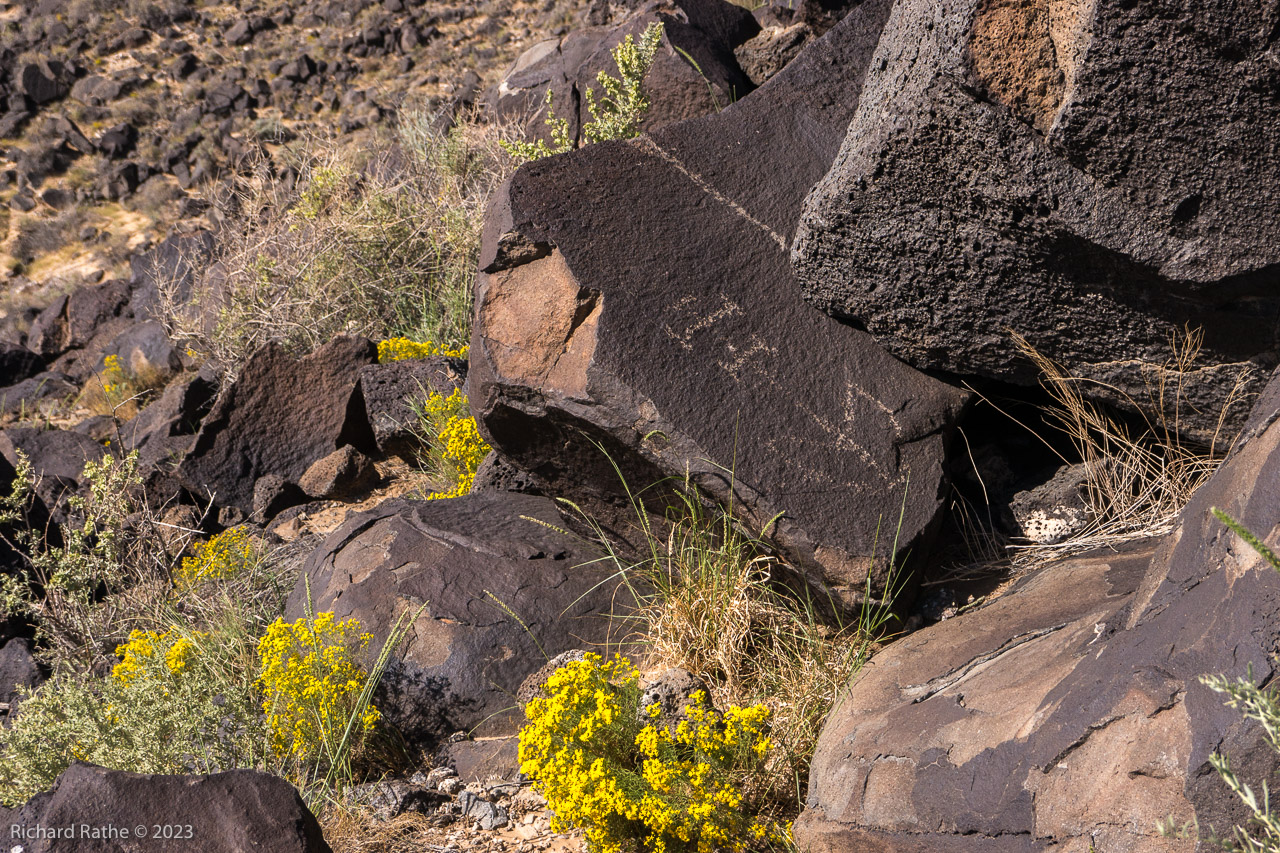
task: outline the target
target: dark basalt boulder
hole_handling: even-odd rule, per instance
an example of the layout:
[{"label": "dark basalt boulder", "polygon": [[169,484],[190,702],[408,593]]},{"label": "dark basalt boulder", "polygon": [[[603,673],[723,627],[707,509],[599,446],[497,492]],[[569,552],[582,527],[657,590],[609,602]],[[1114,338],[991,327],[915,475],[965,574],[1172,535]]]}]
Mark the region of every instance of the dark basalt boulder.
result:
[{"label": "dark basalt boulder", "polygon": [[1229,755],[1240,777],[1255,787],[1280,769],[1280,762],[1257,725],[1248,723],[1198,680],[1207,673],[1272,681],[1280,648],[1280,575],[1208,511],[1219,506],[1275,547],[1280,503],[1280,424],[1275,423],[1280,384],[1273,381],[1267,407],[1255,412],[1250,438],[1191,500],[1171,534],[1050,565],[1021,580],[996,602],[899,639],[870,661],[831,713],[813,759],[808,802],[794,829],[798,845],[815,853],[881,850],[909,853],[1067,850],[1192,851],[1197,842],[1163,838],[1157,821],[1197,822],[1222,832],[1247,820],[1241,805],[1206,762],[1215,750]]},{"label": "dark basalt boulder", "polygon": [[298,484],[302,491],[311,498],[331,500],[343,500],[366,494],[379,482],[379,474],[372,460],[348,444],[312,464],[300,478]]},{"label": "dark basalt boulder", "polygon": [[285,610],[289,619],[304,616],[308,582],[315,612],[332,611],[337,619],[357,618],[379,649],[398,619],[426,604],[386,676],[377,703],[384,715],[413,740],[435,742],[462,729],[477,735],[515,734],[525,720],[514,698],[524,679],[560,652],[581,646],[599,649],[607,642],[620,643],[628,632],[624,622],[611,622],[610,616],[627,616],[632,599],[613,569],[602,563],[587,564],[601,556],[581,540],[558,531],[564,524],[551,499],[488,492],[450,500],[422,501],[393,500],[346,520],[309,559]]},{"label": "dark basalt boulder", "polygon": [[25,427],[14,427],[0,430],[0,453],[13,468],[17,468],[23,455],[29,461],[35,480],[34,494],[52,515],[55,522],[66,522],[66,500],[78,491],[84,483],[83,472],[86,463],[100,461],[108,452],[107,448],[88,436],[66,430]]},{"label": "dark basalt boulder", "polygon": [[894,360],[864,334],[814,311],[802,301],[789,266],[788,245],[805,194],[827,169],[858,103],[859,82],[891,3],[866,2],[762,89],[719,114],[674,125],[633,141],[599,144],[522,166],[491,207],[486,224],[469,379],[471,407],[493,448],[561,495],[613,494],[619,477],[599,446],[612,455],[634,488],[649,486],[663,475],[684,476],[770,535],[811,583],[856,597],[872,567],[873,551],[886,558],[902,506],[898,545],[923,559],[941,512],[945,481],[942,463],[951,426],[966,396]]},{"label": "dark basalt boulder", "polygon": [[145,466],[166,464],[181,459],[190,448],[203,418],[210,409],[217,391],[217,384],[208,376],[198,375],[189,380],[175,383],[166,388],[160,397],[145,407],[132,419],[120,428],[125,450],[138,451],[140,463]]},{"label": "dark basalt boulder", "polygon": [[382,364],[370,365],[361,369],[359,383],[369,420],[379,451],[384,454],[411,455],[422,447],[417,417],[412,404],[433,393],[448,395],[464,387],[467,371],[466,360],[437,356],[425,359],[408,359]]},{"label": "dark basalt boulder", "polygon": [[[0,645],[0,705],[12,706],[19,697],[19,689],[33,690],[45,680],[45,673],[36,660],[33,653],[35,648],[32,640],[25,638],[12,638]],[[0,708],[0,714],[5,713],[4,709]]]},{"label": "dark basalt boulder", "polygon": [[76,762],[58,777],[51,791],[37,795],[19,809],[0,808],[8,842],[28,853],[119,853],[148,849],[192,848],[209,853],[239,853],[250,850],[266,853],[330,853],[319,825],[293,786],[278,776],[258,771],[238,770],[204,776],[135,774]]},{"label": "dark basalt boulder", "polygon": [[[1280,290],[1280,170],[1273,129],[1280,125],[1274,15],[1248,0],[1143,4],[1056,4],[1039,0],[910,0],[898,3],[863,80],[861,101],[836,162],[807,199],[793,254],[796,272],[810,303],[871,332],[886,349],[914,366],[1033,385],[1039,372],[1015,347],[1011,331],[1085,381],[1085,392],[1126,407],[1162,405],[1169,424],[1199,442],[1213,438],[1226,407],[1225,433],[1238,431],[1267,372],[1276,364]],[[1199,369],[1178,370],[1183,329],[1202,329]],[[1245,395],[1231,397],[1243,380]]]},{"label": "dark basalt boulder", "polygon": [[35,104],[39,106],[61,99],[69,93],[74,74],[63,62],[43,59],[37,62],[33,62],[23,65],[18,75],[23,93]]},{"label": "dark basalt boulder", "polygon": [[[629,34],[637,40],[648,25],[660,21],[664,26],[664,36],[653,65],[643,84],[652,103],[641,126],[648,131],[682,120],[714,112],[747,95],[755,86],[736,61],[733,50],[759,31],[759,25],[747,10],[720,0],[661,0],[644,4],[613,25],[575,30],[562,38],[539,42],[524,52],[487,99],[499,117],[523,120],[533,135],[549,140],[544,100],[550,88],[556,117],[569,120],[569,138],[579,143],[582,124],[592,121],[585,94],[591,88],[598,103],[604,94],[596,78],[601,70],[616,78],[620,75],[610,52]],[[695,67],[680,51],[692,57]]]},{"label": "dark basalt boulder", "polygon": [[58,372],[43,372],[37,375],[0,389],[0,414],[19,414],[23,412],[35,412],[41,401],[53,401],[71,398],[78,390],[66,375]]},{"label": "dark basalt boulder", "polygon": [[43,361],[40,356],[25,347],[15,343],[0,341],[0,385],[7,386],[16,384],[38,374],[43,369]]},{"label": "dark basalt boulder", "polygon": [[198,231],[191,234],[172,235],[164,240],[154,249],[144,254],[136,254],[130,260],[131,273],[130,282],[133,287],[131,307],[138,317],[151,317],[158,310],[161,287],[169,288],[176,303],[180,306],[187,305],[191,299],[194,284],[212,263],[216,244],[212,234],[206,231]]},{"label": "dark basalt boulder", "polygon": [[252,512],[255,480],[266,474],[276,474],[295,484],[312,464],[348,443],[362,452],[375,453],[376,447],[357,385],[361,368],[376,361],[376,348],[368,339],[348,337],[335,339],[305,358],[293,358],[276,345],[268,344],[251,357],[233,383],[223,391],[203,421],[195,442],[176,472],[186,488],[195,494],[210,495],[219,507],[235,507],[246,514]]}]

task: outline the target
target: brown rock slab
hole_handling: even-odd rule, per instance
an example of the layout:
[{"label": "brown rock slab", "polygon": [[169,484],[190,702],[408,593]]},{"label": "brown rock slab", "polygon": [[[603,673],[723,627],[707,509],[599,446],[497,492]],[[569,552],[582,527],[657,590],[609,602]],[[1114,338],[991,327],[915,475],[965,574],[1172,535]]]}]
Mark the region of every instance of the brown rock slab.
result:
[{"label": "brown rock slab", "polygon": [[858,675],[827,721],[812,765],[809,800],[794,830],[800,848],[818,851],[1025,851],[1054,850],[1193,851],[1197,842],[1163,838],[1156,823],[1170,819],[1223,830],[1246,820],[1243,808],[1207,763],[1215,750],[1232,756],[1242,777],[1255,786],[1280,766],[1261,733],[1199,681],[1204,674],[1251,675],[1262,684],[1274,677],[1280,615],[1280,575],[1208,512],[1211,505],[1223,508],[1275,547],[1280,503],[1280,430],[1271,410],[1255,415],[1256,433],[1190,501],[1176,529],[1165,537],[1046,566],[987,607],[939,623],[891,644]]},{"label": "brown rock slab", "polygon": [[945,478],[942,463],[950,427],[965,395],[898,362],[859,332],[806,306],[791,275],[787,246],[805,194],[826,169],[857,106],[858,84],[891,4],[877,0],[862,5],[761,90],[716,115],[684,122],[631,142],[598,144],[521,167],[488,214],[471,357],[470,400],[486,438],[496,450],[564,496],[618,491],[618,477],[595,443],[608,450],[636,489],[688,471],[696,485],[738,512],[757,531],[769,525],[769,534],[812,583],[855,597],[867,578],[874,550],[887,557],[901,503],[906,502],[898,543],[923,558],[938,520]]},{"label": "brown rock slab", "polygon": [[219,506],[234,507],[247,514],[252,511],[254,482],[264,474],[276,474],[295,484],[313,463],[347,444],[372,452],[376,450],[357,385],[360,368],[377,361],[374,343],[362,338],[337,338],[306,357],[294,358],[275,345],[266,346],[251,357],[233,383],[223,391],[202,423],[194,443],[178,470],[178,476],[193,494],[211,494]]},{"label": "brown rock slab", "polygon": [[302,491],[312,498],[323,499],[343,499],[367,492],[379,481],[379,474],[371,459],[350,445],[346,445],[312,464],[297,482]]},{"label": "brown rock slab", "polygon": [[486,737],[515,734],[525,719],[514,698],[524,679],[559,652],[582,646],[600,649],[607,641],[620,642],[629,629],[611,621],[610,614],[627,614],[628,593],[602,564],[585,565],[600,556],[580,540],[557,531],[565,524],[548,498],[488,492],[450,500],[424,501],[394,500],[348,519],[309,557],[286,609],[289,619],[304,615],[308,582],[315,612],[332,611],[338,619],[357,618],[379,649],[402,614],[412,616],[425,604],[388,672],[376,702],[386,717],[414,741],[438,742],[459,730]]},{"label": "brown rock slab", "polygon": [[[330,853],[318,823],[294,788],[281,777],[259,771],[239,770],[204,776],[135,774],[76,762],[58,777],[51,791],[37,795],[19,809],[0,808],[10,845],[16,844],[27,853],[123,853],[136,850],[181,848],[220,853],[239,853],[250,850],[266,853]],[[39,837],[39,830],[63,829],[60,838]],[[12,827],[18,827],[21,838],[12,835]]]},{"label": "brown rock slab", "polygon": [[[795,270],[811,303],[870,332],[893,354],[916,366],[1034,385],[1039,371],[1014,348],[1011,330],[1079,377],[1088,393],[1132,409],[1136,402],[1159,409],[1187,436],[1207,442],[1227,407],[1226,432],[1238,431],[1277,356],[1276,331],[1280,310],[1280,169],[1272,129],[1280,123],[1272,16],[1255,2],[1223,0],[1165,6],[1025,0],[911,0],[896,4],[862,84],[862,99],[834,165],[808,198],[794,248]],[[1187,327],[1204,331],[1197,370],[1174,370],[1182,348],[1171,344]],[[1228,406],[1234,387],[1252,371],[1243,398]]]}]

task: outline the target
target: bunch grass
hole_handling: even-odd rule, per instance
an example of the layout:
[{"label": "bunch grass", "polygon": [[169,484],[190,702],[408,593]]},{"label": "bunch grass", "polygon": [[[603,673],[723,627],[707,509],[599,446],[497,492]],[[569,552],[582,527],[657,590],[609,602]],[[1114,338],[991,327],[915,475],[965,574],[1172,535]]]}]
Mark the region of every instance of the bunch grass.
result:
[{"label": "bunch grass", "polygon": [[769,756],[770,797],[795,813],[802,807],[807,788],[809,764],[824,720],[840,694],[890,632],[894,596],[901,587],[901,575],[890,562],[886,569],[888,593],[873,594],[872,579],[878,572],[870,571],[858,610],[851,614],[838,602],[822,599],[805,585],[798,591],[788,583],[786,567],[762,536],[744,531],[729,508],[708,503],[687,478],[666,492],[675,498],[661,524],[655,524],[642,496],[622,482],[639,528],[642,553],[634,557],[615,546],[605,529],[576,504],[565,502],[569,509],[591,527],[606,556],[639,605],[634,622],[636,639],[648,650],[643,662],[647,670],[682,668],[707,681],[716,707],[763,705],[771,714],[773,739],[778,747]]},{"label": "bunch grass", "polygon": [[374,154],[337,150],[316,140],[299,151],[297,186],[288,185],[264,166],[213,201],[220,225],[216,275],[207,275],[190,287],[181,280],[161,280],[161,301],[168,331],[194,352],[234,374],[252,352],[271,340],[297,353],[311,352],[338,334],[435,341],[443,350],[464,348],[470,337],[472,294],[484,207],[513,164],[498,144],[509,132],[502,124],[484,124],[465,116],[451,127],[440,116],[406,110],[391,144]]},{"label": "bunch grass", "polygon": [[[1203,336],[1190,329],[1173,341],[1174,358],[1166,365],[1153,365],[1148,372],[1155,377],[1146,404],[1126,396],[1135,411],[1143,412],[1138,428],[1117,418],[1086,398],[1082,388],[1097,381],[1078,378],[1038,351],[1020,335],[1013,334],[1014,345],[1040,369],[1041,383],[1054,402],[1046,411],[1047,421],[1067,437],[1084,466],[1085,499],[1091,519],[1085,528],[1062,542],[1051,544],[1004,543],[973,507],[959,501],[960,521],[976,564],[965,568],[971,575],[992,564],[1009,564],[1015,576],[1069,556],[1135,539],[1166,534],[1197,489],[1215,472],[1233,445],[1223,430],[1224,419],[1244,391],[1246,376],[1239,377],[1220,414],[1218,430],[1207,444],[1186,441],[1179,430],[1180,414],[1184,406],[1178,378],[1193,369]],[[1118,388],[1103,386],[1110,394],[1125,396]],[[1065,465],[1073,462],[1054,450]]]}]

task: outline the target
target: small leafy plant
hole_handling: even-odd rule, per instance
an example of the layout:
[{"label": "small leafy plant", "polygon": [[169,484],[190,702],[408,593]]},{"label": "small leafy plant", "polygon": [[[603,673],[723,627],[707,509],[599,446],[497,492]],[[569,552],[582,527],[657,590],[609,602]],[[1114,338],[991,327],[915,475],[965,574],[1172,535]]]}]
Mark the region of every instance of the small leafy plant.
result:
[{"label": "small leafy plant", "polygon": [[[88,493],[70,498],[67,505],[75,522],[61,525],[61,547],[51,547],[38,530],[26,529],[15,543],[24,554],[28,568],[18,573],[0,575],[0,611],[32,619],[51,666],[76,670],[92,669],[114,646],[113,639],[129,631],[127,609],[119,606],[119,596],[131,596],[135,601],[154,596],[170,569],[170,557],[155,539],[126,532],[126,521],[139,512],[146,517],[136,452],[119,459],[109,456],[87,463],[82,471]],[[0,521],[21,525],[36,479],[32,466],[24,457],[19,463],[12,493],[0,504]]]},{"label": "small leafy plant", "polygon": [[[603,98],[597,102],[594,89],[589,87],[586,92],[587,107],[592,119],[582,127],[583,144],[631,138],[639,135],[641,123],[651,104],[643,84],[656,56],[664,31],[663,24],[655,21],[645,29],[638,44],[630,33],[611,53],[620,75],[616,78],[603,71],[599,72],[597,80],[604,92]],[[546,96],[546,124],[551,131],[552,147],[543,140],[531,142],[503,141],[502,147],[520,161],[529,161],[569,151],[573,147],[566,119],[555,117],[550,88]]]},{"label": "small leafy plant", "polygon": [[0,732],[0,802],[15,806],[48,787],[73,761],[82,760],[117,769],[156,773],[205,773],[258,764],[261,757],[255,748],[263,739],[249,680],[242,677],[235,649],[228,637],[171,625],[163,630],[134,630],[117,651],[122,659],[104,680],[63,674],[20,698],[21,712],[7,731]]},{"label": "small leafy plant", "polygon": [[765,761],[773,743],[768,735],[770,712],[762,705],[716,712],[700,690],[686,709],[685,718],[670,726],[658,720],[659,706],[642,708],[638,671],[624,657],[605,662],[599,655],[590,654],[553,672],[543,689],[544,697],[533,699],[525,708],[529,722],[520,735],[521,771],[530,776],[547,798],[558,828],[583,827],[590,848],[597,853],[643,850],[652,853],[739,851],[789,843],[789,827],[761,814]]}]

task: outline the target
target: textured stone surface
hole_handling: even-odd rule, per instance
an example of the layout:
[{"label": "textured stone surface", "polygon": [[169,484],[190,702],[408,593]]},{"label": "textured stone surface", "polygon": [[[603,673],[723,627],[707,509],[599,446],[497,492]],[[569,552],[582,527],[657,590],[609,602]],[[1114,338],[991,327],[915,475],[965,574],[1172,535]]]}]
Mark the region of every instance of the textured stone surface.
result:
[{"label": "textured stone surface", "polygon": [[371,459],[350,445],[345,445],[311,465],[298,481],[298,485],[310,497],[324,499],[344,499],[365,493],[378,483],[379,475]]},{"label": "textured stone surface", "polygon": [[[550,88],[556,117],[568,119],[570,138],[580,142],[580,126],[591,121],[585,94],[591,88],[598,103],[603,93],[596,77],[601,70],[616,78],[620,75],[610,52],[629,34],[637,39],[650,23],[662,22],[665,35],[644,86],[651,102],[642,125],[646,131],[713,112],[748,94],[755,87],[736,61],[733,49],[759,31],[759,26],[747,10],[721,0],[661,0],[643,5],[612,26],[590,27],[572,32],[562,38],[539,42],[522,54],[490,97],[498,115],[522,119],[534,135],[549,139],[542,102]],[[696,69],[677,49],[688,54],[698,64]]]},{"label": "textured stone surface", "polygon": [[22,638],[13,638],[4,643],[0,650],[0,704],[11,704],[17,697],[18,688],[34,689],[45,680],[45,674],[33,656],[34,646],[30,639]]},{"label": "textured stone surface", "polygon": [[[327,853],[330,849],[322,837],[319,825],[291,784],[277,776],[257,771],[239,770],[205,776],[149,775],[110,770],[77,762],[59,776],[51,791],[37,795],[19,810],[0,807],[0,812],[10,849],[16,843],[24,853],[122,853],[152,849],[191,849],[216,853],[241,853],[250,849],[262,853]],[[16,825],[24,833],[35,833],[41,828],[70,827],[71,838],[14,838],[10,831]],[[171,827],[185,835],[190,825],[190,840],[177,841],[151,838],[155,825]],[[129,835],[105,838],[84,837],[80,827],[113,827]],[[137,827],[145,827],[145,837],[139,841],[134,833]]]},{"label": "textured stone surface", "polygon": [[15,469],[19,463],[19,454],[25,455],[30,462],[36,481],[34,491],[36,496],[51,513],[56,521],[66,521],[65,502],[83,483],[83,468],[87,462],[99,460],[108,453],[103,445],[84,435],[65,430],[54,429],[44,430],[27,427],[15,427],[0,431],[0,453]]},{"label": "textured stone surface", "polygon": [[203,422],[193,446],[177,471],[186,488],[197,494],[212,494],[217,505],[235,507],[246,514],[252,511],[254,481],[264,474],[276,474],[295,484],[311,464],[347,443],[371,453],[376,450],[357,385],[360,368],[377,360],[374,344],[363,338],[337,338],[305,358],[296,359],[270,344],[250,358],[233,384],[224,390]]},{"label": "textured stone surface", "polygon": [[156,465],[177,460],[190,449],[202,419],[210,410],[218,387],[208,376],[198,375],[189,380],[169,385],[158,399],[148,405],[120,429],[125,449],[139,451],[139,461],[145,465]]},{"label": "textured stone surface", "polygon": [[[1011,330],[1074,373],[1117,387],[1109,399],[1146,401],[1164,381],[1167,414],[1172,415],[1172,386],[1182,388],[1178,427],[1199,440],[1212,435],[1231,388],[1246,368],[1275,366],[1280,294],[1280,162],[1272,129],[1280,123],[1274,13],[1249,0],[1121,4],[1024,0],[909,0],[895,5],[863,82],[861,101],[839,156],[807,201],[794,252],[797,274],[811,303],[870,331],[890,351],[913,365],[1030,384],[1038,372],[1012,345]],[[1170,338],[1188,325],[1204,329],[1200,371],[1160,376],[1139,363],[1163,367],[1177,358]],[[1227,428],[1238,428],[1250,408],[1246,399],[1232,409]]]},{"label": "textured stone surface", "polygon": [[[513,699],[523,680],[553,656],[584,644],[593,647],[610,638],[609,612],[625,613],[626,596],[604,565],[581,565],[598,557],[578,540],[543,525],[564,525],[548,498],[489,493],[450,500],[385,502],[375,510],[348,518],[308,559],[304,568],[316,611],[333,611],[338,619],[356,616],[379,648],[398,618],[426,605],[383,683],[387,693],[378,707],[413,740],[438,740],[462,729],[478,735],[514,734],[524,720]],[[303,615],[307,580],[300,580],[286,608],[291,619]],[[612,625],[616,642],[627,629]]]},{"label": "textured stone surface", "polygon": [[1280,513],[1280,429],[1271,410],[1254,416],[1264,427],[1194,496],[1175,530],[1164,538],[1046,566],[990,605],[919,631],[891,645],[865,668],[827,720],[813,763],[808,807],[795,826],[800,848],[821,851],[1019,851],[1057,850],[1188,851],[1196,844],[1159,837],[1155,822],[1167,819],[1223,828],[1243,822],[1241,807],[1206,762],[1215,749],[1232,756],[1242,777],[1254,784],[1276,772],[1277,759],[1258,731],[1197,680],[1217,672],[1266,682],[1274,677],[1280,614],[1280,576],[1208,511],[1220,506],[1275,547]]},{"label": "textured stone surface", "polygon": [[464,360],[439,356],[425,359],[409,359],[383,364],[368,365],[360,370],[360,389],[379,452],[386,454],[411,454],[422,446],[417,434],[418,420],[411,404],[433,393],[448,395],[465,385],[467,365]]},{"label": "textured stone surface", "polygon": [[569,497],[617,488],[617,476],[592,439],[611,453],[635,488],[689,470],[698,486],[737,509],[756,530],[781,513],[770,533],[813,583],[851,592],[864,584],[877,540],[883,557],[905,494],[906,507],[899,543],[923,557],[941,507],[944,447],[964,395],[897,362],[861,333],[816,312],[802,302],[789,268],[787,246],[806,191],[825,172],[857,103],[858,83],[890,4],[866,2],[761,90],[717,115],[675,125],[629,143],[604,143],[523,166],[488,214],[472,350],[470,402],[492,447]]}]

